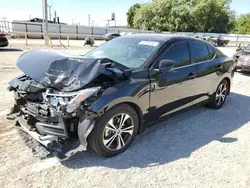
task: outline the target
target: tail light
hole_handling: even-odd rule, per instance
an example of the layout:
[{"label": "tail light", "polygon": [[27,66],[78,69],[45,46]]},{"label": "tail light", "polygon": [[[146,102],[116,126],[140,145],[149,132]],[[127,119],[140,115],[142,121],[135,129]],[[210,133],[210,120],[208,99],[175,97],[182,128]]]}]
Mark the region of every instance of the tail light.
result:
[{"label": "tail light", "polygon": [[7,35],[4,34],[0,35],[0,38],[6,38],[6,36]]}]

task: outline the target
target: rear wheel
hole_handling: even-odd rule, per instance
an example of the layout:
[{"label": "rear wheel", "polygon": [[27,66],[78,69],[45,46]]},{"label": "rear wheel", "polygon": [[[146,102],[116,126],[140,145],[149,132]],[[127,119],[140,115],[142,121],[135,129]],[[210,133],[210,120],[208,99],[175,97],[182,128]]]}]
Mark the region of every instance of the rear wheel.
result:
[{"label": "rear wheel", "polygon": [[136,112],[133,108],[126,104],[122,104],[113,108],[108,111],[97,121],[95,126],[88,139],[90,147],[98,154],[105,157],[111,157],[119,154],[123,152],[128,149],[128,148],[132,143],[138,131],[139,124],[139,120]]},{"label": "rear wheel", "polygon": [[208,106],[212,108],[217,109],[221,108],[225,102],[227,97],[229,93],[229,84],[226,80],[222,80],[218,86],[215,93],[214,93],[210,99]]}]

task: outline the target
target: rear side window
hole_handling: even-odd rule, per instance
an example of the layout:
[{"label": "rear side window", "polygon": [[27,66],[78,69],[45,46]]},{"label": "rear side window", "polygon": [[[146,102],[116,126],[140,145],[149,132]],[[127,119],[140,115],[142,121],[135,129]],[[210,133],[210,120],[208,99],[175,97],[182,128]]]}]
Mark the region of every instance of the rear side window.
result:
[{"label": "rear side window", "polygon": [[187,42],[180,42],[173,45],[164,52],[160,58],[158,62],[160,62],[160,60],[167,59],[169,59],[175,61],[175,68],[187,65],[191,63],[190,59],[189,48]]},{"label": "rear side window", "polygon": [[210,45],[207,45],[209,52],[209,58],[212,59],[214,57],[215,53],[214,47]]},{"label": "rear side window", "polygon": [[196,63],[206,61],[210,59],[209,52],[206,44],[198,41],[192,41],[190,42],[190,46],[192,61]]},{"label": "rear side window", "polygon": [[226,57],[226,55],[222,53],[219,49],[215,48],[216,50],[216,58]]}]

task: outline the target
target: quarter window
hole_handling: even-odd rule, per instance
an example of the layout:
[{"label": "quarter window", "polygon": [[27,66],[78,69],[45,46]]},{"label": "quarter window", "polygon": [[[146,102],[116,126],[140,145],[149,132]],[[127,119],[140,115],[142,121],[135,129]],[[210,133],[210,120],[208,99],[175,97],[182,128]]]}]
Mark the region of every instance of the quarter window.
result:
[{"label": "quarter window", "polygon": [[207,46],[205,43],[202,43],[198,41],[191,41],[190,44],[191,53],[192,61],[196,63],[205,61],[210,59],[210,57]]},{"label": "quarter window", "polygon": [[226,57],[220,50],[216,48],[216,57],[219,58]]},{"label": "quarter window", "polygon": [[209,52],[209,58],[212,59],[214,57],[215,53],[214,47],[210,45],[207,45]]},{"label": "quarter window", "polygon": [[180,42],[173,45],[163,53],[159,60],[159,61],[165,59],[169,59],[175,61],[175,68],[187,65],[191,63],[190,59],[189,48],[187,42]]}]

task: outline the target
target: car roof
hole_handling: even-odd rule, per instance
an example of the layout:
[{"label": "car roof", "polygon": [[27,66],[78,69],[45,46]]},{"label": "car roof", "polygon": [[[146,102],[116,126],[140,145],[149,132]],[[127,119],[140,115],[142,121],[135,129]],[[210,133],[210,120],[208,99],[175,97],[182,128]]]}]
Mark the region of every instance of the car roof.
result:
[{"label": "car roof", "polygon": [[192,39],[196,40],[194,38],[185,36],[175,35],[159,34],[155,34],[151,33],[153,34],[139,34],[125,35],[120,37],[125,38],[134,38],[144,40],[153,40],[165,42],[172,39]]}]

